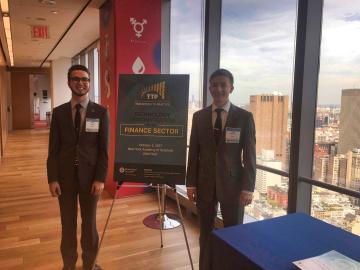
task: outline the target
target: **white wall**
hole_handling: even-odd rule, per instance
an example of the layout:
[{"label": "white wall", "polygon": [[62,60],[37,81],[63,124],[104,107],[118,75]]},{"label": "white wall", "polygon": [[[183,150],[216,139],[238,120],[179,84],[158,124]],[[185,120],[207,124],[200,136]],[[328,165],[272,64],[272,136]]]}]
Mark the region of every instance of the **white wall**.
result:
[{"label": "white wall", "polygon": [[52,99],[52,103],[53,107],[55,107],[67,102],[70,101],[71,97],[71,92],[67,84],[67,72],[69,68],[70,68],[72,64],[71,62],[71,58],[60,58],[60,59],[52,61],[51,67],[52,85],[52,94],[51,92]]}]

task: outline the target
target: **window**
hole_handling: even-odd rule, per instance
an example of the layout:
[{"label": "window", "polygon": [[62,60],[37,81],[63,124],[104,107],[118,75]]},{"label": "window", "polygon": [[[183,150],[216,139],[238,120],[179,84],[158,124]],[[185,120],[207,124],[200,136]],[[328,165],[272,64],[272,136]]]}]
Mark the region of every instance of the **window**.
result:
[{"label": "window", "polygon": [[[202,72],[203,50],[202,46],[203,40],[203,30],[202,26],[203,10],[204,9],[202,0],[187,1],[173,0],[171,3],[171,19],[170,62],[170,70],[172,74],[190,74],[189,103],[189,118],[191,122],[193,112],[194,112],[202,108],[202,92],[203,88],[202,83]],[[187,135],[191,135],[189,131]]]},{"label": "window", "polygon": [[[190,74],[188,122],[188,142],[191,131],[192,117],[193,113],[202,108],[202,92],[203,88],[202,83],[203,39],[203,23],[204,1],[200,0],[187,1],[177,0],[171,0],[171,12],[170,57],[170,73],[175,74]],[[185,192],[185,187],[178,187],[180,191]]]},{"label": "window", "polygon": [[[314,179],[345,188],[360,191],[360,76],[360,67],[359,63],[360,55],[359,49],[360,45],[360,2],[352,0],[339,1],[333,0],[324,0],[320,67],[315,132],[313,174]],[[354,227],[360,227],[360,221],[356,218],[349,223],[348,214],[352,215],[359,211],[359,200],[335,193],[331,191],[313,188],[312,212],[314,216],[339,226],[352,232]]]},{"label": "window", "polygon": [[358,235],[360,235],[360,219],[358,214],[360,209],[358,208],[359,199],[318,187],[313,187],[312,200],[311,215],[326,222],[342,228],[343,229]]},{"label": "window", "polygon": [[[234,90],[230,98],[233,103],[253,113],[256,127],[257,151],[257,164],[279,170],[287,171],[289,166],[290,124],[290,108],[292,99],[294,50],[296,23],[297,1],[267,1],[223,0],[221,40],[220,67],[231,70],[234,76]],[[258,170],[253,204],[247,208],[247,213],[255,216],[258,220],[286,213],[286,206],[284,210],[285,195],[288,189],[288,179],[266,171]],[[261,214],[257,214],[261,208]],[[281,210],[277,210],[278,205]]]},{"label": "window", "polygon": [[94,84],[93,82],[94,90],[94,100],[96,103],[100,103],[100,97],[99,76],[99,56],[98,49],[96,48],[93,49],[94,64],[94,68],[93,72],[94,76]]}]

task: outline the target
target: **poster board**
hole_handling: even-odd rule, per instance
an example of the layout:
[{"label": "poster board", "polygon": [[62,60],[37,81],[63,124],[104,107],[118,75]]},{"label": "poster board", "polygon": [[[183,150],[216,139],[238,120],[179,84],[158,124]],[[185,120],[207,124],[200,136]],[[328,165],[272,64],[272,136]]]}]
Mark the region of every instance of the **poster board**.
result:
[{"label": "poster board", "polygon": [[130,74],[128,75],[119,75],[118,107],[117,118],[115,156],[114,178],[118,183],[127,182],[139,182],[157,184],[168,184],[172,185],[185,183],[187,139],[188,98],[189,88],[189,75],[170,75]]}]

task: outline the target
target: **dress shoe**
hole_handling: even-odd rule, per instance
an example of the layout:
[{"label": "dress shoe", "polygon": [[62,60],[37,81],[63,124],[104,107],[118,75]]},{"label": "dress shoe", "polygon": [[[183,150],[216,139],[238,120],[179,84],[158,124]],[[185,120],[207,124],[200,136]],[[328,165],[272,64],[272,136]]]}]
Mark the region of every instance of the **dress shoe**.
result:
[{"label": "dress shoe", "polygon": [[97,264],[95,264],[94,268],[87,268],[85,267],[82,269],[87,270],[104,270]]}]

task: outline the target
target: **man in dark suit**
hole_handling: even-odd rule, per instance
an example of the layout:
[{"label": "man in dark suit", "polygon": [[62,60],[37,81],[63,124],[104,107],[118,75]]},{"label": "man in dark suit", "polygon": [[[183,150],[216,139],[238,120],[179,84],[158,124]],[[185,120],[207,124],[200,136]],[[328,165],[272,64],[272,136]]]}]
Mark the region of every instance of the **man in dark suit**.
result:
[{"label": "man in dark suit", "polygon": [[[73,65],[68,72],[68,85],[72,92],[71,101],[57,107],[53,111],[50,132],[47,168],[49,188],[52,196],[58,197],[60,207],[62,228],[61,251],[65,270],[75,269],[77,258],[77,206],[79,201],[82,221],[81,228],[81,237],[82,257],[84,270],[91,270],[94,262],[98,248],[98,234],[96,226],[96,212],[98,199],[104,187],[108,166],[108,114],[105,108],[89,100],[88,95],[90,82],[88,69],[81,65]],[[96,265],[94,269],[102,269]]]},{"label": "man in dark suit", "polygon": [[254,189],[256,169],[255,128],[253,117],[251,113],[230,103],[229,96],[233,90],[233,76],[228,70],[218,69],[210,77],[210,85],[209,89],[213,99],[212,105],[196,112],[193,116],[188,162],[186,185],[189,199],[196,202],[200,221],[200,257],[199,262],[200,270],[211,270],[211,251],[210,238],[214,225],[214,220],[216,216],[217,205],[219,201],[224,227],[243,223],[244,207],[252,202],[252,193]]}]

